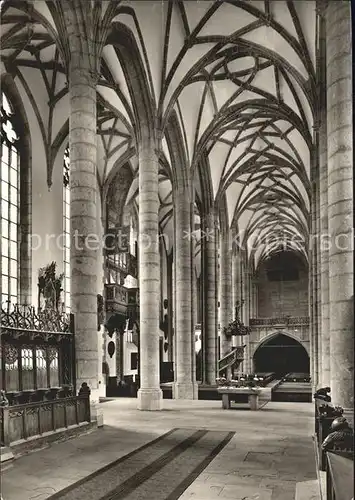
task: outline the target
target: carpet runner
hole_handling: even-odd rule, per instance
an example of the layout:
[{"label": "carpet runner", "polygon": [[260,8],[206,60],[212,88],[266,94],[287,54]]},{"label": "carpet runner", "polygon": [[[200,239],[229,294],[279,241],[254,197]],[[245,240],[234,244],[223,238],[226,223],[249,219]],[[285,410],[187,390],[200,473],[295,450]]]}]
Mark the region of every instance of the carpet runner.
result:
[{"label": "carpet runner", "polygon": [[226,445],[233,436],[234,432],[187,429],[174,429],[103,468],[51,496],[48,500],[151,500],[176,500],[201,473]]}]

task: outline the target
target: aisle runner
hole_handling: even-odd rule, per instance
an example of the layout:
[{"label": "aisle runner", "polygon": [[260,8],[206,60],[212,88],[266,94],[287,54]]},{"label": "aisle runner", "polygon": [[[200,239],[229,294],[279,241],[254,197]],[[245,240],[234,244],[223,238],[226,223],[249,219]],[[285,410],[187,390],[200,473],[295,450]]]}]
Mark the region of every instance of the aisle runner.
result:
[{"label": "aisle runner", "polygon": [[50,497],[48,500],[118,500],[122,499],[131,500],[176,500],[207,466],[219,452],[223,449],[233,436],[234,432],[229,432],[187,429],[173,429],[157,439],[112,463]]}]

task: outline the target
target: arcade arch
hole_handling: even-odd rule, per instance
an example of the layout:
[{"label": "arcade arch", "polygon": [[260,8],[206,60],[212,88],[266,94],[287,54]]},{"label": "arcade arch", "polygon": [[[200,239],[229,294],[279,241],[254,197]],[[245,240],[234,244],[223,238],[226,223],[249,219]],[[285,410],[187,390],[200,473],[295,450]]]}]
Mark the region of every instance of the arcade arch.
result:
[{"label": "arcade arch", "polygon": [[290,372],[301,373],[309,373],[310,367],[310,359],[308,349],[301,340],[294,335],[283,331],[281,332],[275,332],[263,338],[253,353],[254,372],[258,373],[263,372],[275,372],[277,377],[281,377]]}]

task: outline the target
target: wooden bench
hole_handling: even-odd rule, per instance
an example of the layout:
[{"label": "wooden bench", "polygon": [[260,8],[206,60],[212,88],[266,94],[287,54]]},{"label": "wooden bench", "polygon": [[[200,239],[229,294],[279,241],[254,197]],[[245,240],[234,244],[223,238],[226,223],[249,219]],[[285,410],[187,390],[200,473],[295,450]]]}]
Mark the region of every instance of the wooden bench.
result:
[{"label": "wooden bench", "polygon": [[256,389],[242,388],[218,388],[218,393],[222,395],[222,409],[230,409],[231,405],[230,406],[231,401],[237,402],[241,402],[240,399],[245,399],[239,396],[247,396],[250,410],[255,411],[259,409],[259,398],[260,390]]}]

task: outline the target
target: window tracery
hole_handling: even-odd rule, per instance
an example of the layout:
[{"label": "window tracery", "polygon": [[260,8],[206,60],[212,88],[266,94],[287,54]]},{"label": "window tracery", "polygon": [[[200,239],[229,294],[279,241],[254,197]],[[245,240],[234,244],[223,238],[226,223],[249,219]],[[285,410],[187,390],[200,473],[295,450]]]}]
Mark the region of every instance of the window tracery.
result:
[{"label": "window tracery", "polygon": [[16,131],[14,122],[15,118],[15,114],[9,100],[3,92],[1,94],[1,182],[0,186],[1,206],[1,228],[2,242],[1,246],[2,282],[2,302],[9,301],[16,304],[18,297],[18,267],[19,263],[18,252],[19,245],[18,236],[20,194],[19,187],[19,168],[20,162],[18,145],[20,138]]}]

